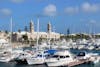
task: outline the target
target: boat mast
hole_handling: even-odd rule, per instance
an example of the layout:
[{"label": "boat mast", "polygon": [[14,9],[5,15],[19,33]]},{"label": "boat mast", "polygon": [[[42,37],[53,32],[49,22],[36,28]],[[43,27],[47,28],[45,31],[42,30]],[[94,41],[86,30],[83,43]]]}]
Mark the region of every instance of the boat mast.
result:
[{"label": "boat mast", "polygon": [[[49,43],[49,49],[51,49],[51,29],[50,27],[49,34],[49,41],[48,39]],[[50,20],[49,23],[50,25]],[[51,25],[50,26],[51,28]]]},{"label": "boat mast", "polygon": [[38,46],[39,42],[38,44],[39,40],[39,17],[37,20],[37,51],[39,48],[39,44]]},{"label": "boat mast", "polygon": [[[54,26],[53,29],[54,34],[56,30]],[[54,44],[56,40],[56,36],[54,36]]]},{"label": "boat mast", "polygon": [[10,40],[11,50],[12,52],[12,18],[11,16],[10,23]]},{"label": "boat mast", "polygon": [[12,16],[10,22],[11,23],[10,32],[11,32],[10,39],[10,43],[12,43]]}]

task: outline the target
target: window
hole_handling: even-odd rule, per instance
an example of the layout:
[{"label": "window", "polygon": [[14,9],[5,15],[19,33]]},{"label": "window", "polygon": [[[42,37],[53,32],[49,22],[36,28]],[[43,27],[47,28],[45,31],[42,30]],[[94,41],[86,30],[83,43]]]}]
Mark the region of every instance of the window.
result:
[{"label": "window", "polygon": [[65,56],[60,56],[60,58],[65,58]]},{"label": "window", "polygon": [[38,55],[38,57],[42,57],[42,55]]},{"label": "window", "polygon": [[81,52],[76,56],[85,56],[85,52]]},{"label": "window", "polygon": [[55,58],[60,57],[58,55],[54,55],[53,58]]},{"label": "window", "polygon": [[67,55],[66,58],[71,57]]}]

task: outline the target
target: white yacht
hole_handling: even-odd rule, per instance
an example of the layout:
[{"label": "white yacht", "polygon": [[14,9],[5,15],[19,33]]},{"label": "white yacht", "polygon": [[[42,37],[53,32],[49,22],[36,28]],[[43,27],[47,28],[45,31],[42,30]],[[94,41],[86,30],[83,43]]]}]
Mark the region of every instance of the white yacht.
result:
[{"label": "white yacht", "polygon": [[35,55],[30,56],[26,58],[26,60],[28,64],[29,65],[40,64],[44,64],[45,63],[46,55],[48,54],[43,52],[45,51],[39,51],[41,52],[37,51],[35,54]]},{"label": "white yacht", "polygon": [[6,52],[2,53],[0,55],[0,62],[9,62],[11,59],[10,53]]},{"label": "white yacht", "polygon": [[13,60],[20,55],[17,53],[6,52],[8,51],[1,53],[0,54],[0,62],[9,62]]},{"label": "white yacht", "polygon": [[68,64],[73,61],[73,57],[71,53],[69,51],[65,50],[66,51],[59,51],[55,53],[52,57],[46,59],[45,61],[48,67],[49,66],[63,66]]},{"label": "white yacht", "polygon": [[6,49],[10,46],[9,43],[4,39],[0,39],[0,62],[6,62],[10,61],[11,57],[10,59],[10,53],[11,55],[10,50],[11,49]]},{"label": "white yacht", "polygon": [[32,55],[32,52],[28,50],[26,51],[22,51],[24,52],[20,53],[20,55],[14,59],[18,64],[27,64],[26,58],[29,57],[33,56]]},{"label": "white yacht", "polygon": [[10,38],[10,42],[9,42],[5,39],[0,39],[0,62],[8,62],[12,60],[18,56],[20,54],[16,53],[19,51],[15,52],[13,51],[12,48],[11,40],[12,36],[12,17],[11,19],[11,29]]},{"label": "white yacht", "polygon": [[11,47],[7,40],[5,39],[0,39],[0,53],[1,53],[5,51],[11,51],[10,47]]},{"label": "white yacht", "polygon": [[76,59],[81,60],[89,59],[91,56],[89,55],[92,55],[84,51],[82,51],[80,52],[76,55]]},{"label": "white yacht", "polygon": [[100,57],[99,53],[91,53],[87,54],[90,56],[90,59],[93,63],[94,64],[100,63],[100,59],[99,55]]}]

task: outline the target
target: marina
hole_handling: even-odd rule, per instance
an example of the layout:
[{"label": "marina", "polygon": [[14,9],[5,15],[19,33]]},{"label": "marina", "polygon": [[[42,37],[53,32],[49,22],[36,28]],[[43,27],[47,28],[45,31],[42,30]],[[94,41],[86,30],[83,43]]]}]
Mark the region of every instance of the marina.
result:
[{"label": "marina", "polygon": [[[18,43],[12,40],[13,36],[12,35],[13,33],[11,33],[9,34],[10,38],[9,40],[4,39],[0,39],[0,62],[3,63],[8,63],[6,64],[12,63],[16,63],[13,65],[26,65],[31,66],[29,65],[34,66],[41,65],[39,66],[43,65],[47,67],[57,67],[61,66],[70,67],[79,66],[83,64],[88,64],[93,65],[100,64],[100,44],[99,39],[89,38],[91,39],[76,39],[75,41],[71,39],[68,40],[64,39],[51,41],[51,37],[52,33],[51,29],[51,25],[49,22],[48,27],[48,34],[47,32],[48,39],[44,41],[39,41],[40,35],[41,34],[38,34],[42,32],[39,32],[39,25],[40,25],[39,23],[39,19],[37,19],[37,27],[36,38],[36,42],[32,43],[28,42],[18,42]],[[30,26],[31,35],[33,32],[33,25],[31,21]],[[24,34],[30,33],[28,32],[24,32]],[[12,25],[12,18],[11,20],[11,27]],[[98,51],[96,52],[91,52],[93,51]],[[20,34],[22,35],[20,32],[18,35]],[[24,37],[25,38],[26,38],[25,34]],[[36,44],[34,45],[31,44]],[[12,28],[11,31],[12,32]]]},{"label": "marina", "polygon": [[[39,19],[37,19],[37,27],[36,38],[36,42],[34,43],[19,42],[17,43],[14,41],[12,39],[13,36],[12,35],[13,33],[11,33],[9,34],[10,38],[9,40],[4,39],[0,39],[0,62],[9,64],[10,63],[16,63],[13,65],[25,65],[25,64],[30,66],[31,65],[37,65],[35,66],[40,65],[40,66],[43,65],[47,67],[57,67],[61,66],[70,67],[78,66],[84,64],[88,64],[93,65],[100,64],[100,44],[99,39],[97,39],[91,38],[87,40],[85,39],[76,39],[75,41],[71,39],[68,40],[64,39],[51,41],[51,25],[49,22],[48,27],[48,35],[46,36],[49,36],[47,40],[43,41],[39,41],[40,36],[39,33],[40,33],[39,30]],[[32,35],[33,29],[33,25],[31,21],[30,25],[31,23],[30,27],[31,33]],[[91,52],[93,51],[98,51],[96,52]],[[35,44],[36,45],[31,45],[31,44]],[[12,24],[12,20],[11,18],[11,22]],[[26,37],[25,35],[24,38]],[[11,31],[12,32],[12,28]],[[21,34],[20,32],[19,34]]]},{"label": "marina", "polygon": [[[63,44],[61,45],[60,44],[60,48],[59,47],[60,41],[59,44],[54,45],[45,43],[45,46],[41,44],[41,46],[38,45],[40,45],[38,41],[38,37],[37,39],[36,46],[24,47],[26,46],[22,47],[16,47],[12,48],[12,46],[8,43],[10,42],[8,42],[3,39],[0,40],[0,43],[3,44],[1,48],[2,48],[4,49],[0,49],[0,63],[11,64],[11,63],[15,65],[16,67],[16,65],[20,65],[24,66],[22,65],[32,66],[36,66],[41,65],[39,66],[43,65],[43,67],[53,67],[51,66],[55,67],[62,66],[69,67],[73,67],[87,64],[89,65],[93,65],[93,66],[97,64],[100,64],[100,51],[98,50],[83,49],[71,48],[64,48],[68,46],[66,44],[68,43],[65,40],[60,42]],[[65,47],[61,47],[61,46],[64,46]],[[56,47],[56,48],[53,47],[57,46]],[[74,44],[75,46],[75,41]],[[81,42],[80,44],[82,44]]]},{"label": "marina", "polygon": [[100,67],[100,19],[100,1],[98,0],[76,0],[78,1],[72,0],[24,0],[0,0],[0,67]]}]

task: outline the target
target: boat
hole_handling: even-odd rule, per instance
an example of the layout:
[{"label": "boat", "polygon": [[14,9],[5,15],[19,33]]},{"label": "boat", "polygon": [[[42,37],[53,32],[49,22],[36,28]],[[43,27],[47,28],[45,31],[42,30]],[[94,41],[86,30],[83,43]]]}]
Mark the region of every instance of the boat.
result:
[{"label": "boat", "polygon": [[90,60],[94,63],[92,64],[96,64],[100,63],[100,57],[99,53],[89,53],[90,57]]},{"label": "boat", "polygon": [[93,64],[97,64],[100,63],[100,59],[98,59],[96,58],[93,62]]},{"label": "boat", "polygon": [[36,49],[36,53],[35,51],[34,55],[28,56],[26,59],[27,63],[29,64],[27,65],[37,64],[41,64],[45,63],[44,58],[45,60],[45,56],[44,51],[38,51],[40,50],[39,47],[38,41],[39,39],[39,18],[37,21],[37,38]]},{"label": "boat", "polygon": [[19,64],[27,64],[26,58],[29,57],[31,57],[32,52],[28,50],[26,51],[22,51],[24,52],[20,53],[20,55],[13,60],[16,61],[18,65]]},{"label": "boat", "polygon": [[8,62],[12,59],[11,58],[10,54],[11,56],[10,52],[3,52],[5,53],[0,53],[0,62]]},{"label": "boat", "polygon": [[52,56],[46,59],[45,61],[48,67],[49,65],[50,67],[53,66],[63,66],[68,64],[74,60],[73,57],[72,53],[68,50],[64,50],[66,51],[59,51],[57,52]]},{"label": "boat", "polygon": [[14,54],[16,53],[12,53],[11,45],[9,44],[7,40],[3,39],[0,39],[0,62],[8,62],[12,60],[15,56],[18,56],[16,55]]},{"label": "boat", "polygon": [[[37,42],[35,47],[37,48],[33,51],[28,52],[26,54],[25,53],[20,55],[20,57],[18,57],[16,60],[18,63],[27,63],[28,65],[32,65],[32,64],[43,64],[44,63],[44,54],[39,51],[38,39],[39,40],[39,33],[38,33],[39,32],[39,19],[38,19],[38,24],[37,24]],[[30,52],[31,52],[31,53]],[[29,53],[30,53],[30,54]]]},{"label": "boat", "polygon": [[52,49],[50,50],[37,50],[39,51],[32,50],[34,51],[26,50],[22,52],[24,53],[20,53],[20,55],[14,60],[18,63],[16,64],[26,64],[30,65],[39,64],[44,64],[45,62],[46,57],[50,55],[53,55],[57,50]]},{"label": "boat", "polygon": [[48,54],[43,52],[45,51],[39,51],[35,53],[35,55],[30,56],[26,58],[26,60],[29,66],[30,65],[33,65],[36,64],[34,65],[39,64],[44,64],[45,63],[45,59],[47,55]]},{"label": "boat", "polygon": [[11,30],[10,37],[10,41],[8,41],[5,39],[0,39],[0,62],[9,62],[13,60],[20,55],[19,54],[18,52],[20,51],[16,50],[18,51],[13,50],[12,45],[11,41],[12,42],[11,38],[12,40],[12,17],[11,19]]}]

